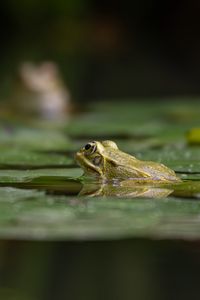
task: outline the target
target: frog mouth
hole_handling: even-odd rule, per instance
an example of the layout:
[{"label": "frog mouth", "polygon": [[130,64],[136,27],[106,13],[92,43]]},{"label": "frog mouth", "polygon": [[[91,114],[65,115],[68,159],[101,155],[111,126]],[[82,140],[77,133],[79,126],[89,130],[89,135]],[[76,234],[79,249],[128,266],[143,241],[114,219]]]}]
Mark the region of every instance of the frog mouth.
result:
[{"label": "frog mouth", "polygon": [[97,167],[92,164],[81,152],[77,152],[75,156],[75,158],[77,162],[80,166],[81,167],[85,170],[86,170],[87,173],[95,173],[95,175],[99,176],[97,177],[102,177],[103,175],[101,170]]}]

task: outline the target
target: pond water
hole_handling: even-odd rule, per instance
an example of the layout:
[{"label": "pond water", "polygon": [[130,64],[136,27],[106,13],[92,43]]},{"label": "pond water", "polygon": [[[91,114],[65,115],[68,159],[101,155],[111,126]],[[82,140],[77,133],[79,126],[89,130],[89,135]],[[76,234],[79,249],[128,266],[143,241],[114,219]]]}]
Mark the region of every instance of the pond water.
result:
[{"label": "pond water", "polygon": [[[78,300],[82,294],[87,299],[104,299],[108,298],[121,299],[132,299],[133,294],[142,299],[160,299],[165,295],[164,299],[185,299],[198,291],[197,278],[197,267],[199,263],[200,217],[200,134],[199,125],[200,105],[196,102],[178,101],[162,103],[154,102],[150,105],[127,102],[111,104],[106,102],[91,105],[84,113],[77,115],[67,124],[61,128],[24,121],[19,119],[14,121],[2,117],[0,125],[0,240],[0,270],[3,275],[0,287],[0,299],[55,299],[55,295],[71,293]],[[172,184],[163,186],[137,185],[124,188],[118,184],[100,184],[94,181],[83,181],[80,177],[83,171],[75,164],[74,153],[88,141],[113,139],[122,150],[131,154],[140,159],[156,161],[164,164],[173,169],[182,180],[181,184]],[[188,289],[182,289],[182,285],[188,283]],[[185,264],[186,273],[182,272],[182,264]],[[111,289],[103,298],[103,291]],[[50,288],[51,282],[55,289]],[[73,288],[77,285],[80,289]]]},{"label": "pond water", "polygon": [[[14,120],[2,118],[0,130],[1,145],[0,168],[0,237],[15,238],[58,240],[79,239],[98,239],[130,237],[163,237],[190,238],[199,237],[200,227],[199,219],[200,177],[200,135],[198,131],[200,106],[195,103],[184,101],[163,103],[154,102],[152,106],[130,102],[113,104],[108,102],[102,102],[91,105],[84,113],[77,115],[68,123],[59,128],[35,122],[28,123],[20,119]],[[181,184],[158,186],[136,184],[124,187],[119,184],[100,184],[92,181],[88,182],[80,179],[82,171],[77,165],[74,159],[74,153],[88,141],[110,139],[115,141],[122,150],[131,154],[140,159],[160,162],[175,170],[178,176],[183,180]]]}]

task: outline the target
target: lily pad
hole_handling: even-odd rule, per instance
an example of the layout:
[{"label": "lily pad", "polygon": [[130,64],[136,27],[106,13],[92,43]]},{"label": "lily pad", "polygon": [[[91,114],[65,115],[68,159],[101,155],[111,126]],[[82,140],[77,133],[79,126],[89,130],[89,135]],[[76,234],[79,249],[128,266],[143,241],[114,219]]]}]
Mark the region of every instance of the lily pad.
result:
[{"label": "lily pad", "polygon": [[[18,127],[2,127],[0,132],[1,142],[0,166],[5,169],[0,171],[0,238],[15,239],[56,240],[66,240],[117,239],[129,237],[195,239],[200,239],[200,147],[191,147],[187,145],[186,134],[199,121],[198,104],[187,110],[188,104],[184,104],[184,109],[179,109],[181,104],[169,102],[165,104],[158,103],[151,105],[120,102],[118,106],[111,103],[97,103],[88,112],[75,117],[65,129],[65,133],[52,129],[42,129]],[[75,163],[72,157],[62,151],[74,151],[88,141],[96,138],[101,139],[107,138],[114,139],[122,150],[134,155],[139,159],[157,161],[165,164],[178,172],[183,181],[182,183],[160,187],[149,187],[139,186],[135,188],[124,186],[103,187],[91,183],[92,190],[83,189],[84,182],[77,179],[82,173],[82,169],[72,167]],[[74,138],[70,141],[65,137],[69,135]]]},{"label": "lily pad", "polygon": [[197,147],[188,147],[185,145],[180,145],[180,147],[166,147],[161,150],[162,149],[150,149],[147,151],[141,151],[137,153],[136,154],[137,158],[145,160],[150,160],[159,162],[165,164],[169,167],[175,170],[175,171],[187,174],[198,173],[200,174],[200,149]]},{"label": "lily pad", "polygon": [[173,98],[165,99],[164,98],[165,102],[154,99],[149,100],[148,98],[146,102],[144,98],[141,102],[139,99],[130,99],[128,102],[128,99],[120,99],[113,104],[112,102],[108,101],[101,101],[90,104],[91,112],[106,115],[110,115],[111,118],[116,117],[123,117],[124,114],[129,119],[133,119],[143,123],[147,122],[151,119],[161,120],[169,124],[173,123],[174,124],[199,124],[199,120],[200,106],[198,99],[194,99],[190,98]]},{"label": "lily pad", "polygon": [[140,123],[136,122],[133,118],[129,120],[130,119],[123,120],[118,118],[111,120],[109,116],[102,116],[94,115],[90,116],[88,115],[81,118],[75,119],[71,123],[68,127],[67,130],[70,136],[78,138],[99,139],[106,138],[121,137],[125,138],[134,136],[137,137],[150,137],[159,133],[163,131],[166,125],[161,122],[152,120],[147,123]]},{"label": "lily pad", "polygon": [[0,170],[0,183],[9,183],[24,182],[32,180],[32,179],[37,178],[43,176],[47,176],[55,178],[56,177],[68,177],[75,178],[81,176],[83,172],[80,168],[76,168],[58,169],[54,168],[56,169],[50,169],[24,170]]},{"label": "lily pad", "polygon": [[59,131],[51,129],[52,130],[38,129],[34,128],[14,127],[8,124],[1,127],[0,132],[0,136],[1,144],[11,147],[20,147],[24,149],[32,150],[45,151],[61,150],[65,150],[69,149],[71,144],[68,139],[66,135]]},{"label": "lily pad", "polygon": [[189,239],[200,238],[200,202],[193,200],[181,200],[176,198],[154,199],[131,199],[101,198],[84,198],[46,195],[42,192],[16,189],[12,188],[0,188],[0,237],[5,238],[46,240],[97,239],[113,239],[125,237],[172,238],[180,238]]},{"label": "lily pad", "polygon": [[50,153],[43,153],[35,152],[20,148],[16,147],[11,147],[13,148],[1,146],[0,149],[1,153],[0,158],[0,167],[10,166],[18,168],[23,167],[27,168],[27,169],[34,166],[64,166],[69,165],[73,163],[73,159],[65,155]]}]

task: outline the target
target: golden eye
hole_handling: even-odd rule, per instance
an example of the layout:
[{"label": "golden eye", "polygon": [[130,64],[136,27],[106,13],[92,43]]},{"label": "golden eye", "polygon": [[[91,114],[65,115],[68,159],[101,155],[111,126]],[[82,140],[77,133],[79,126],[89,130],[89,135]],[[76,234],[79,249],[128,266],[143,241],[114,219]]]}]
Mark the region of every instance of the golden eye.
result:
[{"label": "golden eye", "polygon": [[90,142],[92,143],[89,143],[84,146],[84,150],[89,154],[91,154],[95,152],[97,147],[96,148],[96,144],[94,142]]}]

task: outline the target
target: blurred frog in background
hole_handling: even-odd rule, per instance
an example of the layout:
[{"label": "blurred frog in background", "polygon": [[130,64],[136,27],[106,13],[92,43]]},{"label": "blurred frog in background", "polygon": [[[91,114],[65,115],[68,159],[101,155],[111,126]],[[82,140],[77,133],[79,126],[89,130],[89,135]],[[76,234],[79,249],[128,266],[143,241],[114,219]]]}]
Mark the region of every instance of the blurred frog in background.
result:
[{"label": "blurred frog in background", "polygon": [[164,165],[156,162],[138,160],[135,157],[121,151],[115,142],[106,140],[101,142],[97,141],[94,141],[87,144],[79,151],[76,154],[75,158],[78,163],[84,171],[84,177],[94,178],[105,182],[119,180],[117,181],[129,180],[129,185],[134,183],[135,184],[149,183],[153,185],[163,183],[181,182],[182,181],[176,176],[175,172]]},{"label": "blurred frog in background", "polygon": [[25,62],[20,66],[19,71],[19,78],[17,83],[15,87],[14,94],[10,102],[10,105],[13,111],[28,117],[33,117],[48,120],[57,121],[68,120],[70,114],[71,108],[71,98],[70,93],[68,89],[65,85],[62,79],[61,75],[57,66],[55,63],[50,61],[51,62],[43,62],[39,64],[35,64],[31,62]]}]

